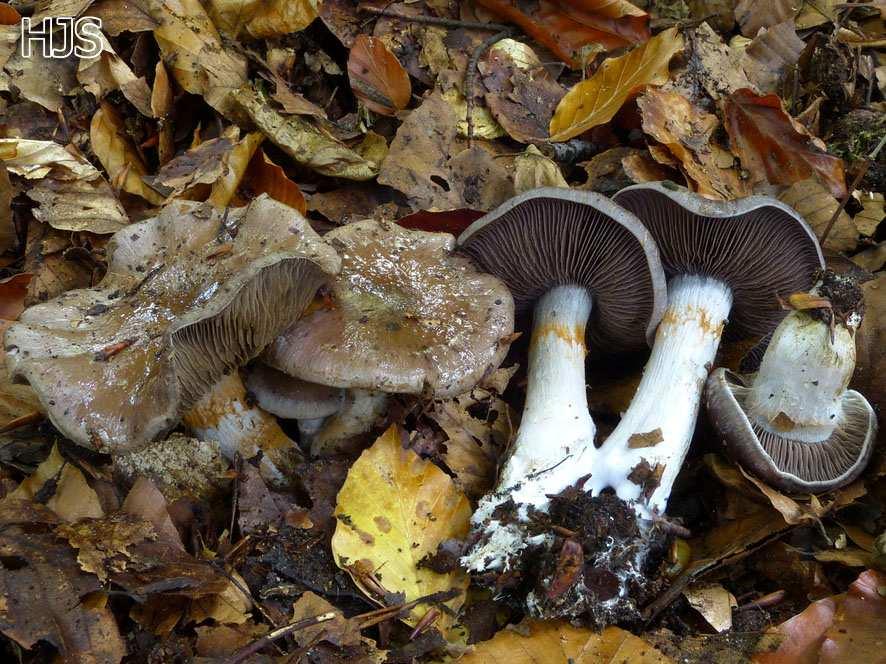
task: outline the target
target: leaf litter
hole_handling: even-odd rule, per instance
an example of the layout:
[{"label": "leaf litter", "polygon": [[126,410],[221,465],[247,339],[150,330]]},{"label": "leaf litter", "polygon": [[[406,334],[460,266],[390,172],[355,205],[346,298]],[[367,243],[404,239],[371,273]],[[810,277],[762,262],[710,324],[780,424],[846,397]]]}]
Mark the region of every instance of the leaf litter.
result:
[{"label": "leaf litter", "polygon": [[[607,496],[588,499],[577,486],[557,498],[556,518],[532,515],[533,567],[471,577],[458,562],[473,543],[471,515],[513,449],[528,380],[531,320],[518,312],[514,333],[499,340],[503,360],[461,395],[365,395],[344,385],[312,386],[339,393],[347,407],[324,421],[277,415],[295,388],[269,398],[246,387],[263,348],[299,317],[339,307],[331,282],[343,247],[322,239],[333,228],[372,219],[446,242],[512,197],[544,187],[609,196],[631,184],[663,181],[715,202],[770,195],[797,211],[820,241],[829,267],[861,281],[866,313],[855,338],[857,372],[849,385],[883,408],[886,127],[886,44],[881,3],[789,2],[504,0],[379,2],[344,0],[68,0],[56,3],[0,3],[0,301],[5,338],[0,391],[0,654],[13,661],[610,662],[855,662],[881,658],[886,560],[886,453],[880,444],[861,479],[824,494],[788,494],[726,458],[703,413],[665,514],[652,519],[665,548],[645,571],[651,593],[632,614],[597,606],[570,622],[530,615],[524,600],[545,574],[559,599],[570,596],[577,578],[596,579],[585,545],[619,517]],[[631,402],[645,354],[610,358],[593,350],[589,400],[602,442]],[[52,58],[20,48],[22,15],[37,23],[45,17],[86,16],[103,21],[94,52]],[[727,340],[715,366],[752,362],[759,339]],[[632,438],[640,450],[661,445],[661,431]],[[446,323],[407,313],[411,326],[435,328]],[[771,302],[797,302],[795,293],[770,293]],[[321,444],[340,428],[347,444]],[[314,278],[286,269],[308,262]],[[395,306],[411,312],[405,289]]]}]

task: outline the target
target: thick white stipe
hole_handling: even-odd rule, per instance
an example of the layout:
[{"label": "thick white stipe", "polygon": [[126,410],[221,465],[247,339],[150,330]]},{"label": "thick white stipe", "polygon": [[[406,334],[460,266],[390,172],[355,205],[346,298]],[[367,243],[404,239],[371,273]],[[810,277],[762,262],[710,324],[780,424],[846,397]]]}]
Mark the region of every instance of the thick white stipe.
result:
[{"label": "thick white stipe", "polygon": [[[705,381],[712,366],[732,303],[731,289],[719,281],[702,276],[679,276],[669,282],[668,307],[658,328],[653,349],[632,402],[618,425],[599,450],[600,456],[594,465],[592,478],[585,486],[596,493],[611,486],[622,500],[634,501],[639,515],[647,519],[652,511],[664,512],[672,486],[691,442]],[[658,463],[664,466],[660,482],[647,503],[640,500],[642,487],[628,478],[634,468],[645,459],[653,470]]]}]

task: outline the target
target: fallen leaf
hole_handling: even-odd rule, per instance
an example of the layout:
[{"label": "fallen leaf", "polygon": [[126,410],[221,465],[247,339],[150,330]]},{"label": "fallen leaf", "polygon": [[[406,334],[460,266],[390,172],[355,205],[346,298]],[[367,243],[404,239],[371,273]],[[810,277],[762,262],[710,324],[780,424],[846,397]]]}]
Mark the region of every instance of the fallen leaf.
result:
[{"label": "fallen leaf", "polygon": [[130,223],[129,217],[108,182],[102,176],[91,180],[59,180],[48,177],[37,182],[26,192],[28,197],[37,203],[32,213],[36,219],[60,230],[77,232],[82,231],[98,234],[112,234]]},{"label": "fallen leaf", "polygon": [[100,101],[111,91],[119,90],[128,101],[145,117],[152,117],[150,100],[151,92],[144,77],[137,77],[130,68],[117,54],[102,32],[98,32],[96,37],[100,40],[101,52],[96,57],[80,59],[77,72],[77,80]]},{"label": "fallen leaf", "polygon": [[298,32],[309,26],[318,15],[319,0],[209,0],[207,9],[216,27],[229,38],[246,37],[260,38],[277,37]]},{"label": "fallen leaf", "polygon": [[749,171],[752,183],[767,182],[773,184],[790,185],[815,175],[835,197],[840,198],[847,192],[842,160],[827,153],[823,144],[813,137],[784,111],[780,98],[773,94],[761,96],[748,89],[741,89],[730,95],[725,102],[725,126],[732,143],[733,150],[741,159],[743,167]]},{"label": "fallen leaf", "polygon": [[846,593],[823,599],[813,603],[802,612],[769,631],[760,641],[752,661],[756,664],[837,664],[841,662],[882,662],[883,646],[883,622],[886,618],[886,598],[881,589],[886,587],[886,574],[868,569],[853,582]]},{"label": "fallen leaf", "polygon": [[18,240],[14,224],[12,210],[12,201],[14,194],[6,165],[0,164],[0,255],[16,247]]},{"label": "fallen leaf", "polygon": [[625,0],[582,0],[570,2],[563,0],[541,0],[536,4],[525,5],[515,0],[478,0],[478,4],[499,16],[516,24],[528,35],[551,50],[556,56],[574,68],[579,68],[582,60],[582,48],[592,43],[601,45],[608,50],[642,42],[649,38],[649,15]]},{"label": "fallen leaf", "polygon": [[77,562],[83,571],[96,575],[103,584],[108,580],[108,571],[116,562],[116,557],[129,558],[129,547],[136,543],[155,537],[154,529],[150,523],[138,518],[126,515],[115,515],[106,519],[85,520],[74,524],[67,524],[57,527],[56,533],[78,551]]},{"label": "fallen leaf", "polygon": [[250,132],[234,144],[231,149],[225,156],[226,172],[213,182],[207,201],[217,207],[221,208],[234,204],[241,204],[246,203],[237,198],[238,190],[247,176],[247,172],[259,152],[259,148],[265,137],[259,132]]},{"label": "fallen leaf", "polygon": [[[803,217],[818,236],[822,234],[839,206],[839,202],[830,194],[818,180],[811,178],[796,183],[784,190],[779,196],[779,200],[791,206]],[[841,210],[826,240],[826,246],[836,251],[847,251],[856,247],[858,240],[858,230],[853,221],[845,211]]]},{"label": "fallen leaf", "polygon": [[788,75],[793,69],[806,45],[799,37],[792,21],[787,21],[767,28],[763,28],[759,33],[745,48],[741,61],[742,67],[750,80],[760,93],[778,92]]},{"label": "fallen leaf", "polygon": [[707,106],[707,96],[717,101],[739,89],[753,87],[741,65],[743,53],[724,44],[720,36],[705,22],[696,28],[688,30],[686,38],[687,53],[685,66],[675,72],[664,88],[678,92],[695,104],[703,107]]},{"label": "fallen leaf", "polygon": [[[77,75],[77,59],[73,57],[47,57],[41,49],[32,48],[29,57],[24,57],[20,49],[13,53],[6,63],[4,69],[9,75],[12,84],[25,99],[37,103],[53,113],[58,113],[65,102],[65,97],[73,94],[78,86]],[[36,27],[39,22],[32,17],[32,24]],[[34,38],[29,32],[29,37]]]},{"label": "fallen leaf", "polygon": [[853,221],[861,234],[870,236],[874,236],[880,224],[886,216],[886,211],[884,211],[884,194],[877,192],[858,192],[856,199],[862,204],[862,209],[853,217]]},{"label": "fallen leaf", "polygon": [[25,307],[24,301],[27,293],[28,287],[33,275],[28,273],[19,273],[19,274],[0,280],[0,319],[11,321],[17,319]]},{"label": "fallen leaf", "polygon": [[328,613],[335,614],[333,619],[298,631],[294,635],[300,645],[305,648],[321,640],[327,641],[337,646],[343,647],[360,644],[361,639],[359,627],[344,616],[340,610],[323,598],[309,591],[302,594],[293,606],[292,621],[297,621]]},{"label": "fallen leaf", "polygon": [[314,169],[324,175],[355,180],[371,180],[378,172],[379,163],[371,161],[324,132],[303,118],[294,115],[284,117],[271,108],[261,96],[250,87],[240,89],[236,96],[236,102],[268,139],[279,147],[297,162]]},{"label": "fallen leaf", "polygon": [[559,187],[568,188],[569,186],[556,162],[544,156],[534,145],[529,145],[526,150],[515,158],[514,190],[516,194],[540,187]]},{"label": "fallen leaf", "polygon": [[733,595],[719,584],[707,585],[690,585],[682,592],[694,610],[695,608],[714,630],[719,633],[732,629],[732,609],[737,606],[737,601]]},{"label": "fallen leaf", "polygon": [[796,0],[739,0],[735,7],[735,18],[741,29],[741,34],[747,37],[752,38],[756,36],[761,28],[769,28],[794,18],[797,8],[793,6]]},{"label": "fallen leaf", "polygon": [[[439,591],[460,590],[459,595],[445,604],[455,611],[463,604],[468,578],[462,571],[439,574],[418,564],[425,556],[435,553],[440,542],[464,537],[469,530],[470,504],[448,476],[430,462],[422,460],[414,452],[402,448],[399,428],[393,425],[353,464],[338,496],[335,513],[337,522],[331,545],[337,565],[348,572],[359,588],[372,600],[382,605],[391,600],[368,587],[358,570],[373,574],[387,595],[402,594],[407,602]],[[430,609],[420,604],[403,619],[415,625]],[[448,613],[441,613],[435,625],[445,634],[453,622]]]},{"label": "fallen leaf", "polygon": [[[213,185],[224,177],[229,172],[228,161],[235,142],[226,136],[205,141],[169,161],[154,175],[144,177],[154,191],[163,193],[168,199],[181,197],[182,194],[198,185]],[[193,198],[188,195],[183,198]]]},{"label": "fallen leaf", "polygon": [[147,185],[141,178],[147,174],[147,168],[127,134],[123,119],[109,104],[103,102],[100,108],[94,115],[90,127],[90,141],[92,149],[110,177],[112,185],[117,186],[127,192],[141,197],[151,204],[158,205],[163,203],[163,197]]},{"label": "fallen leaf", "polygon": [[347,68],[351,88],[359,100],[369,109],[383,115],[393,116],[408,105],[411,99],[411,87],[409,76],[395,56],[391,53],[380,39],[359,34],[350,50]]},{"label": "fallen leaf", "polygon": [[16,564],[0,566],[0,631],[27,650],[40,641],[46,641],[55,646],[66,661],[89,662],[97,664],[118,664],[126,653],[126,645],[121,636],[115,619],[103,596],[93,594],[102,589],[98,577],[81,572],[70,547],[50,533],[28,532],[16,526],[0,530],[0,556]]},{"label": "fallen leaf", "polygon": [[460,661],[466,664],[535,664],[541,662],[568,662],[572,664],[620,664],[629,662],[633,664],[669,663],[673,661],[641,638],[617,627],[608,627],[599,632],[586,628],[575,627],[566,622],[559,621],[543,622],[527,620],[515,627],[502,629],[491,639],[475,645]]},{"label": "fallen leaf", "polygon": [[289,179],[282,168],[270,160],[262,150],[257,150],[250,161],[241,184],[241,188],[248,190],[250,196],[254,198],[264,193],[278,201],[298,210],[302,214],[306,213],[306,202],[303,194],[296,183]]},{"label": "fallen leaf", "polygon": [[731,200],[752,194],[749,184],[743,180],[733,164],[734,160],[732,155],[714,142],[713,135],[719,126],[719,121],[715,115],[707,113],[692,105],[688,100],[678,93],[651,87],[637,100],[644,131],[663,144],[678,161],[691,189],[708,199]]},{"label": "fallen leaf", "polygon": [[577,136],[594,127],[609,122],[626,101],[638,93],[645,86],[651,84],[662,84],[667,81],[669,63],[672,57],[683,48],[683,39],[674,27],[661,33],[622,56],[605,60],[592,77],[575,85],[560,101],[550,124],[551,141],[564,141]]},{"label": "fallen leaf", "polygon": [[162,61],[158,61],[155,67],[154,85],[151,91],[150,106],[152,116],[158,119],[158,160],[161,167],[173,158],[175,151],[173,129],[170,117],[173,107],[173,93],[167,71]]},{"label": "fallen leaf", "polygon": [[4,161],[7,171],[28,179],[41,179],[50,175],[60,179],[78,179],[93,180],[101,176],[100,172],[87,160],[73,148],[67,148],[53,141],[33,140],[21,138],[0,138],[0,158]]},{"label": "fallen leaf", "polygon": [[220,592],[195,598],[190,605],[188,613],[188,620],[199,623],[210,619],[219,624],[243,624],[250,618],[249,613],[253,607],[252,599],[248,592],[248,587],[244,579],[235,571],[231,570],[225,588]]},{"label": "fallen leaf", "polygon": [[869,552],[859,548],[853,547],[847,547],[843,549],[834,549],[815,551],[814,554],[815,559],[821,562],[835,562],[850,567],[870,567],[873,562],[873,555]]}]

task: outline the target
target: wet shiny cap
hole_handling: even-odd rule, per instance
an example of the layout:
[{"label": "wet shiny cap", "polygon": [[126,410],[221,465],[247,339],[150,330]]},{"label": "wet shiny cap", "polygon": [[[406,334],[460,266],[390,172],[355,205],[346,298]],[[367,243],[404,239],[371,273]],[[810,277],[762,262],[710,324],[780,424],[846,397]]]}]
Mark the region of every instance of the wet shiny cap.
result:
[{"label": "wet shiny cap", "polygon": [[389,392],[449,396],[465,392],[503,360],[513,328],[513,300],[507,288],[497,277],[479,272],[466,258],[451,253],[456,241],[452,235],[410,230],[392,223],[364,220],[331,230],[323,239],[340,254],[343,268],[331,287],[332,297],[316,301],[302,319],[272,343],[262,357],[264,362],[287,374],[318,384]]},{"label": "wet shiny cap", "polygon": [[539,188],[511,199],[475,222],[463,232],[458,241],[461,253],[471,258],[479,268],[504,280],[513,294],[518,309],[529,310],[544,293],[558,285],[577,285],[586,287],[592,296],[593,305],[587,333],[592,349],[616,351],[642,348],[651,340],[666,305],[665,277],[653,238],[634,215],[597,193],[559,188]]},{"label": "wet shiny cap", "polygon": [[669,182],[653,182],[627,187],[614,195],[613,200],[636,215],[651,232],[659,249],[661,260],[668,278],[681,274],[707,275],[722,281],[733,290],[733,307],[730,313],[730,332],[738,336],[766,335],[786,315],[778,300],[796,292],[808,290],[812,285],[816,271],[824,268],[824,262],[816,236],[800,215],[784,203],[769,197],[753,196],[734,201],[711,201]]},{"label": "wet shiny cap", "polygon": [[109,262],[106,277],[94,288],[69,291],[51,301],[28,308],[6,333],[7,362],[12,374],[24,378],[32,385],[53,424],[71,440],[101,452],[120,452],[138,448],[174,427],[182,415],[222,377],[249,361],[299,316],[322,284],[338,269],[339,259],[296,211],[263,195],[246,207],[223,212],[205,204],[181,201],[166,206],[156,218],[133,224],[115,233],[108,245]]},{"label": "wet shiny cap", "polygon": [[749,391],[749,383],[745,377],[721,368],[712,372],[706,383],[706,403],[708,414],[730,457],[774,488],[791,493],[819,493],[837,488],[855,480],[868,464],[874,449],[877,426],[876,415],[864,396],[853,390],[847,390],[842,396],[839,420],[832,434],[825,440],[818,442],[807,442],[792,438],[789,433],[778,433],[765,429],[747,416],[745,404]]},{"label": "wet shiny cap", "polygon": [[245,386],[261,408],[281,418],[297,420],[323,418],[339,411],[344,401],[345,390],[307,382],[288,375],[258,361],[250,370]]}]

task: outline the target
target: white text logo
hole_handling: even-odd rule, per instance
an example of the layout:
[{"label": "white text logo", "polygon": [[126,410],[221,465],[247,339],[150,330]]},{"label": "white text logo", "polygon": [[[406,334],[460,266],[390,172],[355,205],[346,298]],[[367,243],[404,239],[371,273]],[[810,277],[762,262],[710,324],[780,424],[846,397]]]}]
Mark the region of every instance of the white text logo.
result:
[{"label": "white text logo", "polygon": [[22,56],[27,58],[32,56],[32,45],[38,45],[43,58],[65,58],[75,55],[79,58],[94,58],[102,52],[101,27],[101,19],[93,17],[50,17],[44,19],[34,27],[29,17],[24,17],[21,24],[22,38]]}]

